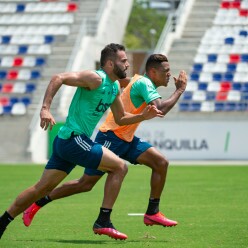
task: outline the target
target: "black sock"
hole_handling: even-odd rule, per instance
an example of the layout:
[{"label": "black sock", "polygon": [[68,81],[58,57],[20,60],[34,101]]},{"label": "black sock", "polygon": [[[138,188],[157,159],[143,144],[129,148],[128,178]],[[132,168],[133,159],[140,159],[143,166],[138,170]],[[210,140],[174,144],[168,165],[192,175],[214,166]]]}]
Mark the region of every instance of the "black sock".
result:
[{"label": "black sock", "polygon": [[98,218],[97,217],[96,223],[103,227],[108,227],[111,222],[110,219],[110,215],[112,211],[112,209],[102,208],[100,208],[100,212]]},{"label": "black sock", "polygon": [[45,206],[47,204],[52,201],[50,197],[48,196],[46,196],[42,198],[35,202],[36,204],[37,205],[41,207]]},{"label": "black sock", "polygon": [[11,216],[10,215],[6,210],[4,213],[0,218],[0,229],[3,230],[7,227],[10,222],[14,220],[15,219]]},{"label": "black sock", "polygon": [[159,212],[159,205],[160,199],[158,199],[150,198],[149,201],[148,207],[146,213],[146,214],[151,215],[155,214]]}]

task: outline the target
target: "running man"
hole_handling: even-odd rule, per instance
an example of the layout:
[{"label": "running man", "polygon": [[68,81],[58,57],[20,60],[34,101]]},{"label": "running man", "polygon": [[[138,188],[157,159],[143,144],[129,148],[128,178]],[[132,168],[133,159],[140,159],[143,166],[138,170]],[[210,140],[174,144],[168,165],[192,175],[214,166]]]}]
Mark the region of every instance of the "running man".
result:
[{"label": "running man", "polygon": [[[110,112],[105,121],[101,126],[95,140],[97,143],[101,144],[109,149],[120,157],[128,161],[133,164],[144,164],[152,169],[151,180],[151,189],[148,207],[144,216],[144,224],[149,225],[176,226],[177,222],[166,218],[159,210],[159,205],[160,199],[165,183],[169,162],[158,150],[148,143],[143,141],[134,135],[139,123],[129,125],[121,126],[115,123],[114,115]],[[186,88],[187,80],[187,76],[185,72],[181,71],[178,78],[174,78],[176,89],[169,99],[162,100],[156,89],[161,86],[166,87],[171,76],[169,64],[166,56],[159,54],[153,54],[148,59],[146,65],[146,73],[144,76],[136,75],[134,76],[121,95],[126,111],[135,114],[141,113],[147,104],[155,106],[165,115],[170,111]],[[55,189],[48,195],[31,205],[23,214],[24,225],[29,226],[38,210],[53,200],[58,199],[82,192],[86,192],[91,190],[104,173],[102,171],[86,168],[83,176],[77,180],[70,181]],[[127,83],[126,79],[123,83]]]},{"label": "running man", "polygon": [[117,79],[126,78],[126,71],[129,66],[124,46],[111,43],[104,48],[101,52],[101,57],[100,61],[102,69],[95,71],[84,71],[67,73],[63,73],[53,76],[46,90],[40,114],[40,125],[44,130],[51,129],[55,123],[54,118],[50,112],[50,108],[53,98],[62,85],[73,86],[77,88],[71,103],[65,125],[59,131],[53,143],[53,153],[47,164],[39,181],[34,185],[22,192],[0,218],[0,238],[8,225],[12,220],[26,209],[34,202],[50,193],[71,171],[76,165],[80,165],[89,169],[102,171],[108,173],[105,184],[103,200],[99,215],[94,225],[94,233],[104,234],[116,239],[126,239],[127,235],[117,231],[112,224],[110,218],[110,214],[119,192],[123,180],[127,172],[127,167],[122,159],[108,149],[97,143],[93,142],[90,138],[97,124],[104,113],[110,106],[116,122],[120,125],[127,125],[135,123],[161,115],[161,111],[157,110],[155,106],[151,106],[136,115],[124,112],[123,104],[120,97],[119,86]]}]

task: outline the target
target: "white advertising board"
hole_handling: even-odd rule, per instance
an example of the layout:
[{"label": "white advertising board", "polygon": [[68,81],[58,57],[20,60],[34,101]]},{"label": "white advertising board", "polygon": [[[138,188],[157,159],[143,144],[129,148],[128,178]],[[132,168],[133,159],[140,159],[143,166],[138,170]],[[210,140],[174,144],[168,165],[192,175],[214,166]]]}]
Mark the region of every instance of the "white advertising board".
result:
[{"label": "white advertising board", "polygon": [[207,159],[212,160],[225,160],[229,159],[238,160],[248,160],[248,122],[240,121],[235,122],[213,121],[206,122],[200,121],[164,121],[149,120],[142,123],[136,132],[136,136],[148,141],[162,152],[168,159],[179,160],[203,160]]}]

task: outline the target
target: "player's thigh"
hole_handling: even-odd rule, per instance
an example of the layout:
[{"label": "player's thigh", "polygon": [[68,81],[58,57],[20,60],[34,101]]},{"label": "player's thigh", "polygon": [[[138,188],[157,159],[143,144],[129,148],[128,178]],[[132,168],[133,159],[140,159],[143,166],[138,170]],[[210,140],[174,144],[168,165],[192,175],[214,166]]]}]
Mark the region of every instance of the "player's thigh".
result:
[{"label": "player's thigh", "polygon": [[112,172],[120,169],[122,170],[126,170],[126,165],[124,161],[111,151],[108,149],[104,147],[102,147],[103,152],[101,161],[99,165],[98,169],[104,171],[108,171]]},{"label": "player's thigh", "polygon": [[143,164],[149,167],[153,168],[162,162],[165,163],[163,162],[167,161],[163,154],[155,148],[153,147],[151,147],[144,152],[137,158],[137,162],[140,164]]},{"label": "player's thigh", "polygon": [[39,181],[38,182],[35,186],[38,190],[51,190],[57,186],[67,175],[67,173],[61,170],[51,169],[45,169]]}]

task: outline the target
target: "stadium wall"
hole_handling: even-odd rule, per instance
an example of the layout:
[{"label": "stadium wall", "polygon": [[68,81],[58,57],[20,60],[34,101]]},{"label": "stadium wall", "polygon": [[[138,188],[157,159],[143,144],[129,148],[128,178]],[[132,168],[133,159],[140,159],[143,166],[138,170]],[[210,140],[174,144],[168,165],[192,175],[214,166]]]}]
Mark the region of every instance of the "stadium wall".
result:
[{"label": "stadium wall", "polygon": [[143,122],[137,131],[137,135],[143,139],[147,140],[161,151],[168,159],[179,160],[248,160],[248,151],[247,140],[248,136],[247,121],[205,121],[207,120],[199,121],[191,121],[187,120],[181,121],[167,121],[163,120],[158,120]]}]

